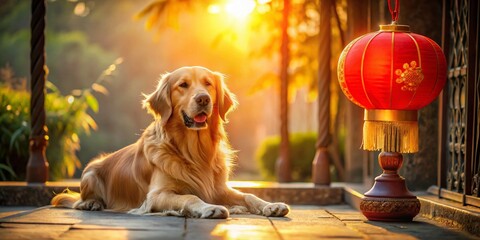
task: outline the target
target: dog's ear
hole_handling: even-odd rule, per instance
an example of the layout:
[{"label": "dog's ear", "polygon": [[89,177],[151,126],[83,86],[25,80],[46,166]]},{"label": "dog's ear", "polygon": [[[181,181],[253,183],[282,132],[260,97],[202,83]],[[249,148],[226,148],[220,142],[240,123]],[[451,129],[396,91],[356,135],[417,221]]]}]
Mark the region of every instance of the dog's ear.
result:
[{"label": "dog's ear", "polygon": [[153,114],[156,119],[161,117],[161,123],[163,127],[165,125],[172,114],[172,108],[170,88],[169,78],[170,74],[169,73],[162,75],[157,88],[153,93],[146,95],[143,103],[143,107],[146,108],[149,113]]},{"label": "dog's ear", "polygon": [[237,107],[238,103],[235,96],[228,88],[224,82],[224,78],[223,74],[216,72],[213,73],[213,74],[216,80],[217,104],[218,109],[220,117],[221,117],[224,122],[227,122],[226,115]]}]

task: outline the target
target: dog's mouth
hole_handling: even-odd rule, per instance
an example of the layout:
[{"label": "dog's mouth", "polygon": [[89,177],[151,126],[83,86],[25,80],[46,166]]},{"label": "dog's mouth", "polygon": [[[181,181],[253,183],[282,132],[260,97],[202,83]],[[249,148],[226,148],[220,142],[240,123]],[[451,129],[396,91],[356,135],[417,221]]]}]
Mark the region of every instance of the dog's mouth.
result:
[{"label": "dog's mouth", "polygon": [[182,113],[182,114],[185,126],[188,128],[193,129],[203,129],[207,127],[207,123],[208,115],[204,112],[202,112],[194,116],[193,118],[188,116],[183,110]]}]

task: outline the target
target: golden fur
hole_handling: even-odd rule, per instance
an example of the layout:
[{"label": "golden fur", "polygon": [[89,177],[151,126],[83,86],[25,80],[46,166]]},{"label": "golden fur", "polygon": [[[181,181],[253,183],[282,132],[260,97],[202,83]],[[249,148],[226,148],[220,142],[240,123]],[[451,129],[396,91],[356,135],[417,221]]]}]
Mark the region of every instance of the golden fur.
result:
[{"label": "golden fur", "polygon": [[107,209],[137,214],[164,213],[191,217],[210,218],[227,218],[232,213],[250,212],[267,216],[285,216],[289,211],[289,207],[283,203],[269,203],[251,194],[244,194],[227,186],[230,163],[234,154],[228,142],[224,127],[226,116],[237,104],[234,96],[228,89],[224,83],[222,75],[202,67],[184,67],[162,76],[156,90],[145,97],[144,107],[155,116],[155,121],[146,129],[137,142],[113,153],[101,156],[88,164],[82,175],[80,193],[62,193],[52,199],[52,205],[87,210],[98,210]]}]

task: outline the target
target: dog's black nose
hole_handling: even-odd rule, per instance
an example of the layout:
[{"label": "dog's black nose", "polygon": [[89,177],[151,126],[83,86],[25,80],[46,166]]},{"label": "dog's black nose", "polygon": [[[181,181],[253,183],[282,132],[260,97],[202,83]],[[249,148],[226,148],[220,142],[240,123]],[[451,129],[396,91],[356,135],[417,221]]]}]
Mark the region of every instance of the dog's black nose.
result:
[{"label": "dog's black nose", "polygon": [[195,100],[199,106],[205,106],[209,104],[210,103],[210,99],[209,95],[202,93],[200,94],[199,94],[195,96]]}]

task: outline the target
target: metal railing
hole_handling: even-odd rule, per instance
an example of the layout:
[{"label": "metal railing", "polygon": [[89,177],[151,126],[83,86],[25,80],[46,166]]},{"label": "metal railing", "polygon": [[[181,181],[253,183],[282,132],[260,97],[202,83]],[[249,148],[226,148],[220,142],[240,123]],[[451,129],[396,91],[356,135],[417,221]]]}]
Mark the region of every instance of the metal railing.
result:
[{"label": "metal railing", "polygon": [[444,0],[443,22],[444,26],[443,43],[448,63],[448,77],[446,86],[440,100],[440,122],[439,126],[441,134],[439,150],[439,172],[437,193],[440,197],[458,201],[465,205],[471,205],[480,206],[479,192],[480,178],[480,115],[479,32],[479,15],[480,11],[478,2],[474,0]]}]

